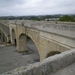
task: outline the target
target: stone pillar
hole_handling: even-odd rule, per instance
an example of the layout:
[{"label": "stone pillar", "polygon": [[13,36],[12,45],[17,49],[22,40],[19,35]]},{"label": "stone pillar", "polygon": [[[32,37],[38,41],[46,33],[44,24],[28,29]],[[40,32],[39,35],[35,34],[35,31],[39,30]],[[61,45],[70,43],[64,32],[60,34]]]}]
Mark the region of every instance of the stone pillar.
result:
[{"label": "stone pillar", "polygon": [[5,36],[5,45],[7,45],[7,36]]},{"label": "stone pillar", "polygon": [[22,52],[26,52],[27,51],[26,40],[26,36],[22,36],[18,39],[17,40],[17,50],[20,54]]},{"label": "stone pillar", "polygon": [[11,44],[13,45],[17,44],[15,42],[16,37],[15,32],[13,29],[11,32]]},{"label": "stone pillar", "polygon": [[11,44],[14,45],[15,45],[15,39],[11,39]]}]

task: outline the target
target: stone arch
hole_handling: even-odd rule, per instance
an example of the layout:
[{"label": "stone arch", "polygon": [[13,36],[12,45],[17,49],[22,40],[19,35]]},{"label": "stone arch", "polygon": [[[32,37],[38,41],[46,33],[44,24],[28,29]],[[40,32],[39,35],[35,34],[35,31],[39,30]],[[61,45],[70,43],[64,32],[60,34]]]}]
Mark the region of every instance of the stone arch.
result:
[{"label": "stone arch", "polygon": [[15,31],[16,30],[12,29],[12,44],[16,45],[16,36]]},{"label": "stone arch", "polygon": [[37,53],[38,52],[37,54],[39,55],[40,58],[40,56],[37,43],[36,43],[35,39],[32,39],[34,38],[30,35],[26,35],[25,33],[21,33],[19,37],[19,52],[23,52],[27,51],[27,37],[29,37],[35,45],[37,49]]},{"label": "stone arch", "polygon": [[46,59],[47,58],[54,55],[62,53],[59,51],[52,51],[50,52],[46,55]]}]

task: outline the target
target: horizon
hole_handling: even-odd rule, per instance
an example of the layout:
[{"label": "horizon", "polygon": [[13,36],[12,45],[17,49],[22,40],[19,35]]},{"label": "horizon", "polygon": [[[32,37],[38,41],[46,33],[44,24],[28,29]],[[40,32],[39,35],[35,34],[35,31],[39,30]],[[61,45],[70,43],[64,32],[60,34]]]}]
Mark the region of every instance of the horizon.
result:
[{"label": "horizon", "polygon": [[43,16],[52,15],[50,16],[59,15],[75,15],[75,14],[45,14],[41,15],[7,15],[3,16],[5,15],[0,16],[1,17],[10,17],[10,16],[14,17],[25,16]]}]

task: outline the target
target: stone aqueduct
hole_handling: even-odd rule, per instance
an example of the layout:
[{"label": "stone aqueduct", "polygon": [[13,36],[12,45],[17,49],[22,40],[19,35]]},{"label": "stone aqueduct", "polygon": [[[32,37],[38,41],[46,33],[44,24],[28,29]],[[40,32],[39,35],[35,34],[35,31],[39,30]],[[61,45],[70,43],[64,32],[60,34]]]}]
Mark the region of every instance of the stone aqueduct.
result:
[{"label": "stone aqueduct", "polygon": [[52,52],[57,52],[55,51],[60,52],[61,52],[72,49],[73,48],[75,48],[75,27],[74,23],[60,23],[60,22],[56,24],[53,22],[44,22],[28,21],[15,21],[11,20],[13,21],[5,21],[7,22],[1,21],[2,24],[9,27],[10,36],[5,36],[8,38],[6,42],[11,41],[11,44],[15,44],[15,41],[17,45],[16,49],[18,52],[22,52],[27,51],[26,42],[27,44],[27,37],[30,37],[35,44],[38,50],[40,57],[40,61],[46,58],[47,58],[48,54]]}]

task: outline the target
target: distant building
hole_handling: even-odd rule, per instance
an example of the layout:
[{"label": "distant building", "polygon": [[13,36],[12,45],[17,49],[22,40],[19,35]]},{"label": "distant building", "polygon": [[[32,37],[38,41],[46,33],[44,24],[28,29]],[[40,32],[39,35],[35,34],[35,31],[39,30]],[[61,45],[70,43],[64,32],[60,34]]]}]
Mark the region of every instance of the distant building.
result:
[{"label": "distant building", "polygon": [[47,18],[49,19],[45,19],[45,21],[55,21],[60,19],[58,18]]}]

